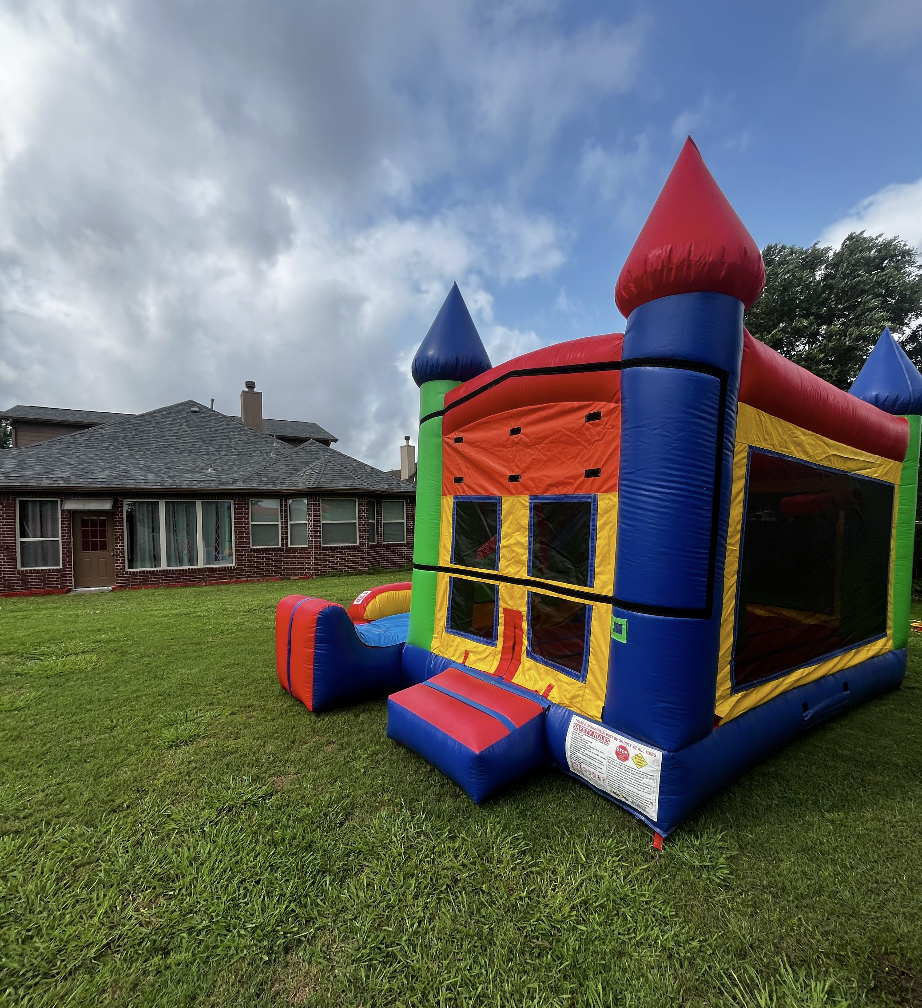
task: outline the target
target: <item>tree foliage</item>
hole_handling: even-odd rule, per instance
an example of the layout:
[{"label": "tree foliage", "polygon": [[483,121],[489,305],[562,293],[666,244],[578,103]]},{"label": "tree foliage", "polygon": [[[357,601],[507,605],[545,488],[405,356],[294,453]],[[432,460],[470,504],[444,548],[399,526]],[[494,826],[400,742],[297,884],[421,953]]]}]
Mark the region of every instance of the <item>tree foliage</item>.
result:
[{"label": "tree foliage", "polygon": [[0,450],[10,448],[12,447],[12,429],[9,421],[0,420]]},{"label": "tree foliage", "polygon": [[767,246],[763,252],[767,278],[765,293],[746,314],[746,325],[754,336],[837,387],[848,390],[884,328],[888,326],[917,366],[922,365],[922,266],[913,247],[899,239],[852,231],[837,250],[815,244],[808,248],[775,244]]}]

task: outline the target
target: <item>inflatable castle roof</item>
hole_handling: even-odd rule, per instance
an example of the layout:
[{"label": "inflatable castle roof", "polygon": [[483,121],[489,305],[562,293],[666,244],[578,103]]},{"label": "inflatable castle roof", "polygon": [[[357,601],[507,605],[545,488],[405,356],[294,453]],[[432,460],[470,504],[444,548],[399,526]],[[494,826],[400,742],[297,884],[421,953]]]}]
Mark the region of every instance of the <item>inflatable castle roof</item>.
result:
[{"label": "inflatable castle roof", "polygon": [[758,298],[765,286],[765,270],[759,248],[709,172],[694,141],[689,137],[629,255],[618,278],[615,297],[618,308],[626,318],[639,306],[665,296],[706,291],[721,293],[738,299],[749,309]]}]

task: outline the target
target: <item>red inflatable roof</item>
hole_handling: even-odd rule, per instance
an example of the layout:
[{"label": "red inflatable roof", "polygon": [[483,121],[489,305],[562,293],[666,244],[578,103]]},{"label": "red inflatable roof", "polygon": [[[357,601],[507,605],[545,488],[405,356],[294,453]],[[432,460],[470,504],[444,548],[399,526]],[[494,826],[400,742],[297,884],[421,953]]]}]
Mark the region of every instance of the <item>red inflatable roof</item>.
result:
[{"label": "red inflatable roof", "polygon": [[[509,410],[546,403],[591,401],[620,403],[620,371],[591,371],[591,364],[621,360],[623,335],[619,333],[589,337],[545,347],[503,363],[449,391],[445,398],[446,410],[442,432],[446,436],[474,421]],[[905,459],[909,430],[906,419],[893,416],[837,388],[779,354],[744,330],[744,345],[740,380],[739,401],[827,438],[897,461]],[[541,373],[559,367],[573,367],[572,373]],[[518,371],[532,372],[522,377],[503,377]]]},{"label": "red inflatable roof", "polygon": [[840,443],[900,462],[905,458],[909,435],[908,423],[904,418],[894,416],[835,387],[776,352],[744,330],[744,344],[739,395],[739,400],[764,412]]},{"label": "red inflatable roof", "polygon": [[627,259],[616,284],[615,299],[619,309],[626,318],[638,306],[665,296],[693,292],[715,292],[737,297],[748,308],[758,299],[765,285],[765,270],[758,247],[709,172],[694,142],[689,137]]},{"label": "red inflatable roof", "polygon": [[[607,402],[620,401],[620,372],[616,370],[580,371],[582,365],[621,360],[623,334],[616,333],[578,339],[542,348],[513,359],[471,379],[447,393],[445,400],[446,412],[443,424],[443,434],[448,434],[482,417],[522,407],[555,402]],[[573,373],[543,374],[544,369],[573,367]],[[526,376],[505,378],[511,373],[523,370],[533,372]]]}]

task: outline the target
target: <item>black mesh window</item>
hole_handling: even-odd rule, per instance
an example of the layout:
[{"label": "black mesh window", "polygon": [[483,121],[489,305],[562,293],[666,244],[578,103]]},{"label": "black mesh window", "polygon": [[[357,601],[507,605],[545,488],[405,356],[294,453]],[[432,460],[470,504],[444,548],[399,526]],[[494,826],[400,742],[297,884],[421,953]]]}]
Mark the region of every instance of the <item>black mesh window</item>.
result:
[{"label": "black mesh window", "polygon": [[496,636],[497,586],[458,578],[450,578],[448,629],[453,632],[495,642]]},{"label": "black mesh window", "polygon": [[452,557],[452,562],[459,565],[493,570],[498,569],[499,515],[499,502],[495,500],[477,500],[455,499],[454,534]]},{"label": "black mesh window", "polygon": [[560,500],[533,499],[531,503],[531,518],[529,564],[529,574],[534,577],[584,586],[592,585],[593,545],[593,503],[591,499]]},{"label": "black mesh window", "polygon": [[815,466],[751,449],[734,656],[734,683],[742,688],[886,633],[893,485]]},{"label": "black mesh window", "polygon": [[585,677],[584,664],[588,649],[590,606],[574,601],[536,593],[529,593],[528,627],[529,651],[535,657],[557,666],[581,679]]}]

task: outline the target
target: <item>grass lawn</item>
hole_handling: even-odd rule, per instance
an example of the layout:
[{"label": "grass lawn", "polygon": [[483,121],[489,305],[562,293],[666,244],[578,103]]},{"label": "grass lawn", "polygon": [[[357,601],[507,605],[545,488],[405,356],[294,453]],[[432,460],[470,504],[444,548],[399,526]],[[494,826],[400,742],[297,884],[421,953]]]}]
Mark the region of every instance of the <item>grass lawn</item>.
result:
[{"label": "grass lawn", "polygon": [[2,723],[0,794],[0,1000],[4,1005],[423,1006],[772,1006],[922,1006],[922,638],[914,635],[905,687],[807,735],[707,803],[653,857],[650,831],[621,810],[555,770],[536,776],[478,807],[424,760],[386,740],[384,700],[313,716],[276,685],[272,620],[279,597],[306,591],[345,603],[371,584],[396,578],[383,576],[325,577],[316,581],[0,600],[0,707]]}]

